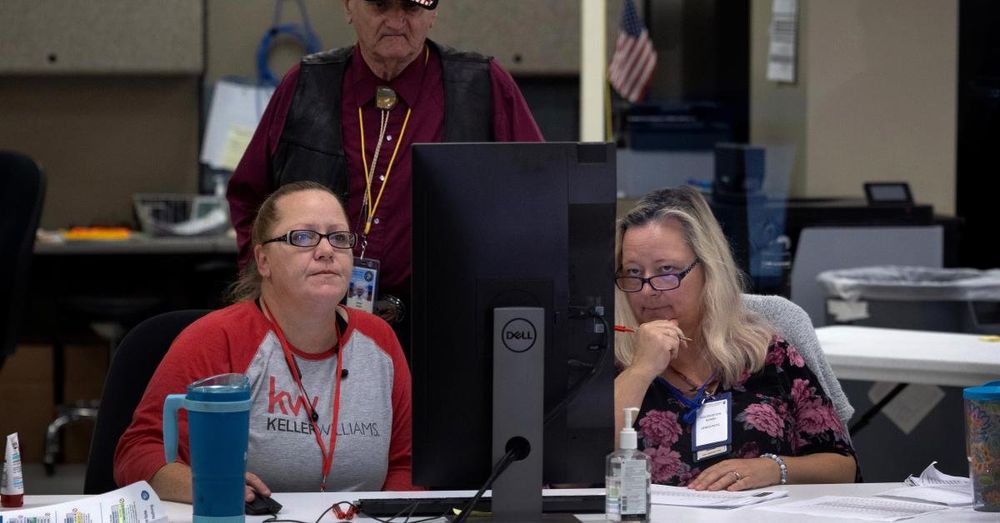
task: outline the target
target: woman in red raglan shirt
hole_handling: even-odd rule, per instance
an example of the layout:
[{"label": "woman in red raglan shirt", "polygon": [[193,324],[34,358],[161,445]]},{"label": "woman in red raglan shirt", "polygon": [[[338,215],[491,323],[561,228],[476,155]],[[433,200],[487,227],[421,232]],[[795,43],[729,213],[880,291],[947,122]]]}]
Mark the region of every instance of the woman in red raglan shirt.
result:
[{"label": "woman in red raglan shirt", "polygon": [[262,204],[252,230],[253,257],[234,288],[237,303],[209,314],[188,327],[176,339],[151,380],[130,425],[118,445],[115,458],[115,479],[120,485],[148,480],[162,499],[189,502],[192,497],[186,415],[180,415],[178,460],[165,464],[162,435],[162,407],[166,394],[183,393],[188,384],[211,375],[233,372],[244,373],[251,382],[252,398],[247,474],[247,499],[277,491],[411,490],[411,406],[409,369],[394,333],[384,321],[374,315],[339,305],[348,289],[353,267],[352,247],[357,241],[341,203],[328,188],[313,182],[298,182],[282,186]]}]

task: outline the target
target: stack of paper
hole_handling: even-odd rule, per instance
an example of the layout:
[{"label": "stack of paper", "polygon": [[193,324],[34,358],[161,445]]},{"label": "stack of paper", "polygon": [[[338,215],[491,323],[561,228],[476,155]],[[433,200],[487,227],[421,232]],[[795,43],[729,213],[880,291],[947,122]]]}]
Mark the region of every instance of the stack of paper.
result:
[{"label": "stack of paper", "polygon": [[759,507],[764,510],[816,516],[852,518],[873,521],[895,521],[911,518],[931,512],[946,509],[944,506],[874,497],[823,496],[818,498],[778,505]]},{"label": "stack of paper", "polygon": [[895,521],[955,507],[970,507],[973,501],[971,481],[969,478],[946,475],[937,470],[933,461],[919,477],[910,476],[905,482],[906,486],[882,492],[873,497],[826,496],[818,498],[774,506],[761,507],[761,509],[782,512],[817,516],[854,518],[872,521]]},{"label": "stack of paper", "polygon": [[910,476],[904,482],[906,486],[879,493],[878,496],[910,499],[954,507],[971,505],[973,501],[973,495],[971,478],[948,475],[937,470],[935,466],[936,462],[932,462],[918,477]]},{"label": "stack of paper", "polygon": [[732,492],[728,491],[697,491],[686,488],[662,485],[651,485],[651,504],[696,507],[732,508],[751,505],[788,496],[787,491],[770,491],[756,490]]}]

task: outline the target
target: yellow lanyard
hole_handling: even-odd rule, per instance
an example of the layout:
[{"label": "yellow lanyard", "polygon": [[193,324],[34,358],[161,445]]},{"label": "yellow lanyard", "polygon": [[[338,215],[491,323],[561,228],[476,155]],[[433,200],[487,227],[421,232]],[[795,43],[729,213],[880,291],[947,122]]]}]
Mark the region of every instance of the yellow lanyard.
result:
[{"label": "yellow lanyard", "polygon": [[[388,118],[388,111],[383,111],[384,116],[382,128],[380,132],[379,141],[373,154],[373,160],[370,170],[367,161],[362,108],[359,105],[358,109],[361,144],[361,153],[365,175],[366,187],[361,211],[366,214],[363,232],[362,249],[361,257],[363,258],[368,235],[375,217],[375,213],[379,204],[385,188],[388,183],[392,168],[404,136],[407,125],[412,112],[412,106],[408,109],[391,158],[387,166],[386,172],[382,180],[382,184],[373,203],[371,193],[373,181],[379,150],[381,146]],[[425,46],[425,67],[429,60],[429,47]]]},{"label": "yellow lanyard", "polygon": [[[385,188],[388,183],[392,167],[397,156],[398,150],[402,142],[409,119],[412,112],[412,108],[408,109],[392,155],[383,178],[381,187],[375,200],[372,203],[371,193],[374,171],[376,166],[374,162],[369,170],[366,154],[365,138],[362,109],[359,105],[358,109],[359,117],[359,126],[361,138],[361,153],[366,179],[366,188],[364,200],[368,204],[363,206],[367,212],[363,233],[366,237],[369,234],[376,210],[379,204]],[[373,158],[373,162],[377,159],[378,158]]]}]

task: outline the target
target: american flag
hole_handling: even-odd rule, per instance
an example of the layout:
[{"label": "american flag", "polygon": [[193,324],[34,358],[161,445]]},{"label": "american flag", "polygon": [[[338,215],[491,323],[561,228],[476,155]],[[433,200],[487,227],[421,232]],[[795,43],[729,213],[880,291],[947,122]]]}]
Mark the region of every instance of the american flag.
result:
[{"label": "american flag", "polygon": [[632,0],[624,0],[624,9],[615,51],[609,69],[610,83],[621,96],[633,103],[640,100],[644,97],[656,65],[657,55],[648,34],[646,27],[640,18]]}]

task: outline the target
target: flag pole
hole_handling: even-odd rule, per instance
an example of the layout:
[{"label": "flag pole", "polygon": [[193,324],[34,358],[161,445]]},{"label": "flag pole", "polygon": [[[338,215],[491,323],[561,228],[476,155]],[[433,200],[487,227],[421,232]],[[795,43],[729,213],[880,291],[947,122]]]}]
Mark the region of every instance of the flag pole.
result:
[{"label": "flag pole", "polygon": [[580,141],[596,142],[604,140],[606,131],[604,94],[607,82],[606,50],[607,16],[606,0],[581,0],[580,48]]},{"label": "flag pole", "polygon": [[606,79],[603,83],[604,102],[605,114],[605,120],[606,142],[615,142],[613,126],[613,117],[612,100],[610,84]]}]

